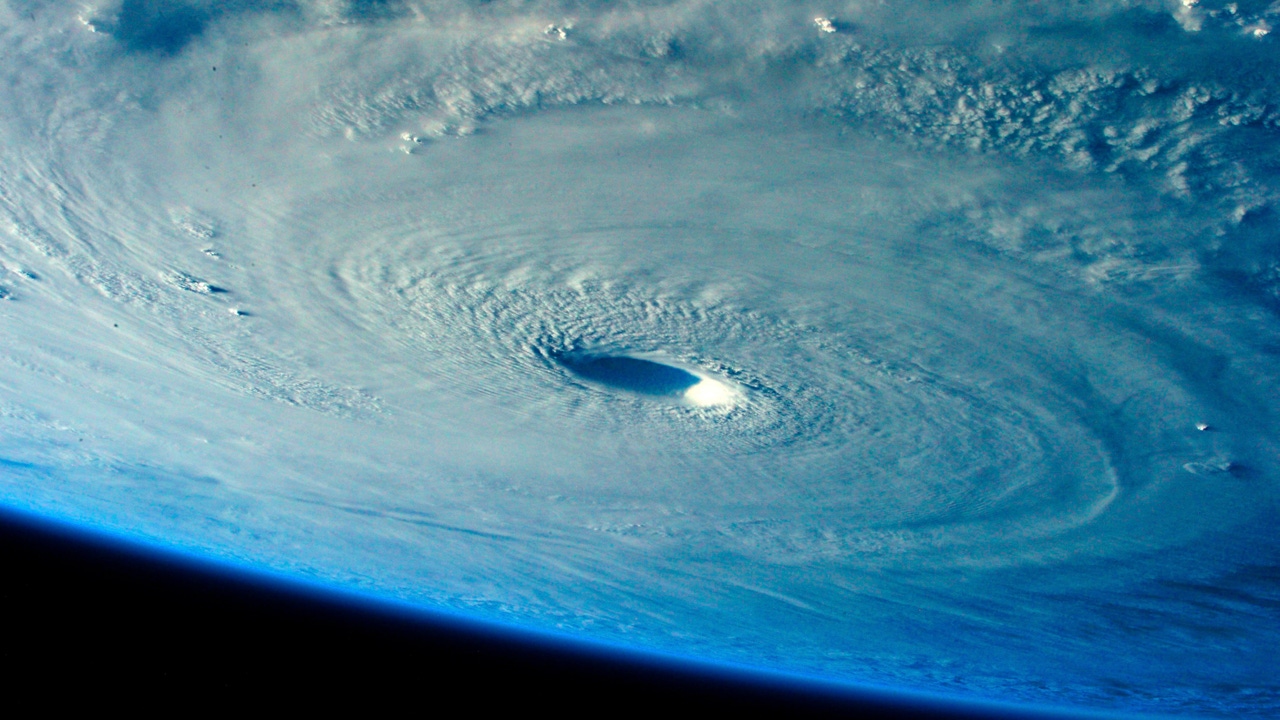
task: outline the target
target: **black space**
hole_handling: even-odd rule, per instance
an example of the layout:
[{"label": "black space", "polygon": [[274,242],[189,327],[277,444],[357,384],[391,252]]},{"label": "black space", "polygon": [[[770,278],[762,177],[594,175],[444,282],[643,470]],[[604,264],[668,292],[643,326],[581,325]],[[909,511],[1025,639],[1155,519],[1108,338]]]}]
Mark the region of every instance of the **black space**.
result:
[{"label": "black space", "polygon": [[769,712],[793,716],[952,718],[995,717],[989,711],[930,706],[880,696],[847,694],[822,687],[799,686],[557,645],[476,626],[426,620],[398,610],[199,566],[120,545],[0,511],[0,617],[4,624],[0,655],[7,701],[34,700],[55,705],[61,702],[119,702],[167,705],[179,697],[206,703],[234,703],[265,698],[308,705],[356,701],[371,707],[408,701],[424,709],[465,705],[469,708],[577,713],[659,711]]}]

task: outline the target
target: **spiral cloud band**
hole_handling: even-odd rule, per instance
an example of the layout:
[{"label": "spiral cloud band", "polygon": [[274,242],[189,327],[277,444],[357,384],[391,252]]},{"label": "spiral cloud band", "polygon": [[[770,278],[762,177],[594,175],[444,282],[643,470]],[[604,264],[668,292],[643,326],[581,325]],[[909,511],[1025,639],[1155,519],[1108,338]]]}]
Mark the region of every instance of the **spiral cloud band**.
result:
[{"label": "spiral cloud band", "polygon": [[1267,3],[1092,1],[1058,9],[1015,3],[722,3],[106,2],[93,6],[0,1],[0,322],[0,497],[5,503],[197,553],[474,616],[636,647],[854,682],[1025,702],[1143,711],[1264,716],[1277,710],[1277,380],[1280,367],[1280,237],[1275,229],[1280,69]]}]

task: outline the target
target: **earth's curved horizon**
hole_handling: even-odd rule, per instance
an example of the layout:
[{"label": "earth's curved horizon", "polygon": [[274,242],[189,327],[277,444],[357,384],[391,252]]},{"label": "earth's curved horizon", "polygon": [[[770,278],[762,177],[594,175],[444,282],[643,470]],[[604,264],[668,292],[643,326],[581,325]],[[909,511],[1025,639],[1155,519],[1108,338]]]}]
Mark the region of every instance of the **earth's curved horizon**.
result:
[{"label": "earth's curved horizon", "polygon": [[1272,30],[1280,8],[1269,2],[1090,0],[1067,7],[1030,2],[518,2],[110,0],[92,5],[0,0],[0,328],[0,505],[189,553],[433,610],[606,644],[861,686],[1081,711],[1263,717],[1280,711],[1277,379],[1280,372],[1280,57]]}]

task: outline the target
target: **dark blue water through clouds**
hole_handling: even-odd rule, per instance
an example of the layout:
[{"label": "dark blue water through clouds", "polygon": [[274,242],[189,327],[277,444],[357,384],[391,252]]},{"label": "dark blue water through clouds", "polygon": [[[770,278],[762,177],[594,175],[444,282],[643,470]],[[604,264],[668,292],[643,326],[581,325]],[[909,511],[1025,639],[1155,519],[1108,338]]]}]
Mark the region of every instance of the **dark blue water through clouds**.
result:
[{"label": "dark blue water through clouds", "polygon": [[650,360],[623,356],[564,357],[559,361],[574,374],[588,380],[623,390],[647,395],[674,396],[682,394],[701,381],[697,376],[684,370]]}]

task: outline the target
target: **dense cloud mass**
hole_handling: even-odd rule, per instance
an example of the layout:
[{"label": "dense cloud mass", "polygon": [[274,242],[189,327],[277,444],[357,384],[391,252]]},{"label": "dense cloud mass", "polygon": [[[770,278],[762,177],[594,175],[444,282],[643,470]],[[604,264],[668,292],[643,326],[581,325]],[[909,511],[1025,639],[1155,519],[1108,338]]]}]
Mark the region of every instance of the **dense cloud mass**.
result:
[{"label": "dense cloud mass", "polygon": [[1277,381],[1280,364],[1280,54],[1272,33],[1280,7],[1266,2],[679,2],[117,1],[90,5],[0,0],[0,328],[0,496],[4,503],[192,551],[448,610],[609,642],[846,681],[1014,701],[1119,710],[1265,716],[1278,711]]}]

